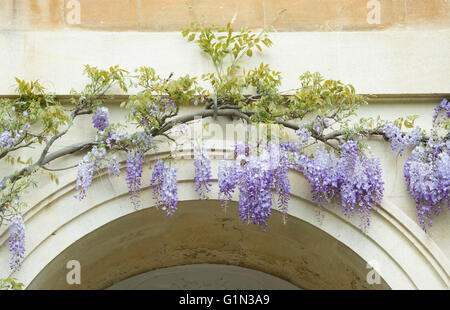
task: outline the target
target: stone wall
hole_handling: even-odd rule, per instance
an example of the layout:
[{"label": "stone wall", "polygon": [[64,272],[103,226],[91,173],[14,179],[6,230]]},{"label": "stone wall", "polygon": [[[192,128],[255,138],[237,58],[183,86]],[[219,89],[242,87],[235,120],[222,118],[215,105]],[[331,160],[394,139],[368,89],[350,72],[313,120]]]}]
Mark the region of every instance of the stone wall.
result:
[{"label": "stone wall", "polygon": [[[0,11],[0,30],[23,30],[56,31],[79,29],[107,31],[177,31],[193,20],[204,16],[203,20],[208,24],[225,24],[234,18],[236,27],[245,26],[255,29],[269,25],[282,9],[287,10],[274,25],[277,31],[350,31],[418,28],[447,28],[450,24],[450,1],[442,0],[278,0],[157,0],[2,0]],[[368,14],[379,8],[380,20],[373,23],[368,23]],[[81,18],[73,18],[78,11]]]},{"label": "stone wall", "polygon": [[[86,80],[82,73],[84,64],[105,68],[116,64],[131,71],[143,65],[154,67],[161,76],[190,74],[195,76],[214,71],[213,67],[195,45],[184,41],[179,32],[181,27],[203,14],[205,23],[223,24],[234,19],[234,25],[259,29],[269,24],[282,8],[287,9],[274,25],[278,32],[270,35],[276,45],[262,54],[257,53],[243,65],[249,68],[262,61],[283,74],[283,91],[298,86],[298,76],[305,71],[318,71],[326,77],[354,84],[359,93],[382,95],[359,111],[359,116],[378,116],[390,120],[406,114],[421,115],[417,125],[429,130],[434,106],[444,97],[450,94],[450,69],[448,59],[450,47],[450,0],[262,0],[194,1],[193,9],[189,8],[193,1],[161,0],[0,0],[0,96],[15,94],[14,76],[27,80],[38,79],[51,91],[59,95],[67,95],[72,87],[80,91]],[[376,142],[375,151],[382,161],[387,194],[383,206],[376,215],[371,236],[361,235],[355,224],[341,218],[340,212],[329,212],[331,224],[319,227],[347,246],[366,261],[377,257],[384,265],[383,276],[392,288],[449,288],[450,278],[449,212],[445,212],[435,220],[432,236],[424,234],[417,224],[414,202],[407,192],[402,175],[402,169],[406,156],[397,159],[386,143]],[[24,270],[15,275],[28,285],[45,266],[68,248],[78,240],[120,217],[133,212],[127,204],[126,183],[99,178],[93,191],[99,193],[80,205],[73,198],[76,169],[59,173],[61,183],[58,187],[42,176],[40,190],[26,196],[29,207],[24,213],[29,232],[28,251]],[[309,187],[300,176],[295,175],[299,199],[291,215],[315,226],[314,206],[308,202]],[[87,115],[56,147],[62,147],[95,134]],[[8,276],[7,230],[3,227],[0,233],[0,276]],[[185,172],[182,194],[187,202],[194,200],[189,171]],[[119,108],[108,102],[114,122],[125,117]],[[56,162],[54,167],[63,167],[78,162],[80,155]],[[15,168],[1,163],[0,176]],[[379,24],[372,14],[379,2]],[[193,165],[179,162],[181,166],[191,169]],[[194,263],[222,263],[198,260]],[[344,234],[345,228],[353,232]]]}]

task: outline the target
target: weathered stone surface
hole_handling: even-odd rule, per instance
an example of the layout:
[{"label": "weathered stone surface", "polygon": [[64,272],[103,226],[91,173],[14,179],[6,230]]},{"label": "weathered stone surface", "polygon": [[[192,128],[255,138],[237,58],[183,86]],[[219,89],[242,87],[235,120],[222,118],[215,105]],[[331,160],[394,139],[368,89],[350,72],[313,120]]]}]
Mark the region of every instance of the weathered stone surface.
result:
[{"label": "weathered stone surface", "polygon": [[64,25],[64,0],[2,0],[0,8],[0,30],[54,30],[61,29]]},{"label": "weathered stone surface", "polygon": [[205,0],[195,1],[193,6],[191,6],[192,1],[166,0],[161,1],[155,0],[141,0],[141,30],[148,31],[177,31],[191,22],[198,19],[208,25],[225,25],[234,19],[233,27],[238,28],[245,26],[251,29],[263,28],[264,24],[264,9],[261,0],[248,0],[244,1],[240,0],[216,1]]},{"label": "weathered stone surface", "polygon": [[[270,23],[272,19],[276,16],[281,9],[286,9],[285,13],[281,16],[275,24],[275,28],[280,31],[321,31],[364,30],[377,30],[404,23],[404,1],[394,0],[389,0],[378,2],[374,0],[373,1],[349,0],[345,1],[323,0],[312,1],[306,0],[293,1],[287,0],[268,0],[266,4],[266,9],[267,21]],[[379,21],[371,21],[370,14],[373,10],[377,10],[376,4],[379,3]]]},{"label": "weathered stone surface", "polygon": [[[382,30],[390,28],[445,28],[450,26],[450,2],[445,0],[348,0],[344,1],[330,0],[219,0],[182,0],[60,0],[2,0],[0,11],[0,30],[50,30],[73,29],[127,31],[176,31],[198,18],[208,25],[224,25],[233,19],[235,28],[246,26],[252,29],[258,29],[270,25],[281,10],[287,9],[275,24],[276,31],[361,31]],[[370,19],[371,13],[377,11],[379,6],[379,20]],[[79,15],[77,22],[73,22],[74,13]]]},{"label": "weathered stone surface", "polygon": [[[264,232],[251,225],[243,224],[237,216],[237,209],[234,204],[225,215],[218,202],[198,202],[183,203],[176,216],[168,218],[157,209],[148,209],[119,219],[80,240],[72,245],[52,261],[31,284],[29,289],[104,289],[118,281],[149,270],[180,265],[204,263],[233,265],[262,271],[285,280],[299,287],[309,289],[390,289],[384,280],[379,285],[370,285],[366,282],[367,264],[353,251],[324,232],[307,223],[291,218],[288,226],[282,224],[279,214],[273,215],[276,219],[271,222],[270,230]],[[68,285],[65,279],[65,263],[71,259],[79,260],[82,266],[81,273],[81,285]]]},{"label": "weathered stone surface", "polygon": [[439,25],[444,25],[448,26],[450,23],[450,1],[446,0],[429,0],[425,1],[419,0],[407,0],[406,15],[408,24],[424,24],[433,23]]},{"label": "weathered stone surface", "polygon": [[[99,30],[127,31],[130,30],[138,30],[138,0],[77,0],[80,2],[81,14],[81,24],[68,25],[75,28],[83,28]],[[66,8],[66,17],[68,12],[68,8]]]}]

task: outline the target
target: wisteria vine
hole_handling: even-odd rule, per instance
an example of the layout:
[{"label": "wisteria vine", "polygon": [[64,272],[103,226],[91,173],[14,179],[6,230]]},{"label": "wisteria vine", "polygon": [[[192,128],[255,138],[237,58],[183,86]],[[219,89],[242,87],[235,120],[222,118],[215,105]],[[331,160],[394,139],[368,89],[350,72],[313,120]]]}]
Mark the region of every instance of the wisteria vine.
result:
[{"label": "wisteria vine", "polygon": [[[349,119],[369,98],[356,93],[353,86],[334,80],[325,80],[320,74],[307,72],[300,76],[301,85],[288,97],[280,88],[281,74],[263,63],[250,70],[244,70],[237,64],[244,55],[251,57],[255,48],[262,51],[262,45],[268,47],[272,44],[265,31],[256,37],[244,28],[240,33],[233,32],[229,25],[224,28],[203,28],[194,24],[183,30],[183,35],[200,46],[213,62],[216,72],[203,75],[202,80],[209,83],[212,90],[201,87],[196,76],[160,77],[153,68],[140,67],[133,76],[117,66],[104,70],[85,65],[85,70],[90,82],[71,98],[74,108],[67,112],[57,97],[48,93],[37,81],[27,82],[18,79],[18,98],[0,99],[0,159],[5,159],[10,165],[21,164],[21,169],[0,179],[0,210],[10,222],[11,270],[19,268],[25,254],[25,224],[19,210],[25,203],[19,203],[23,190],[36,183],[33,178],[40,172],[49,176],[52,181],[58,182],[55,171],[77,168],[74,197],[83,202],[96,176],[119,177],[123,168],[131,205],[136,209],[142,208],[141,195],[144,180],[146,162],[153,162],[150,185],[156,206],[168,215],[174,215],[178,207],[178,171],[170,155],[163,159],[158,151],[160,139],[166,142],[175,142],[174,135],[187,136],[188,124],[200,118],[225,118],[242,121],[247,124],[269,124],[296,131],[296,140],[271,141],[254,146],[247,140],[237,142],[233,153],[219,161],[217,170],[212,168],[208,152],[203,144],[194,149],[193,176],[198,199],[211,199],[217,187],[218,201],[226,208],[232,200],[237,200],[239,217],[245,223],[251,223],[267,229],[273,209],[279,210],[286,223],[291,192],[294,186],[289,180],[289,174],[296,171],[302,174],[311,186],[311,200],[322,210],[334,203],[341,208],[344,215],[350,217],[359,212],[361,230],[366,232],[370,224],[371,213],[382,203],[384,188],[380,161],[369,152],[363,138],[371,136],[381,137],[389,141],[393,151],[400,156],[411,153],[406,161],[404,172],[406,187],[415,201],[419,224],[425,230],[432,226],[433,218],[450,204],[450,103],[444,98],[435,109],[431,134],[420,128],[414,128],[414,118],[394,122],[366,120],[358,125],[350,125]],[[78,117],[91,114],[92,130],[96,132],[95,139],[55,149],[54,144],[70,130]],[[113,122],[104,101],[107,92],[116,85],[126,94],[129,85],[140,89],[120,105],[127,110],[126,124]],[[59,168],[49,167],[56,159],[82,152],[84,156],[77,165]],[[13,156],[15,151],[32,147],[38,144],[42,147],[38,158],[25,159]],[[193,113],[178,114],[182,105],[191,105]],[[245,92],[252,88],[257,92],[251,96]],[[402,131],[402,124],[412,130]],[[216,37],[216,32],[224,34]]]}]

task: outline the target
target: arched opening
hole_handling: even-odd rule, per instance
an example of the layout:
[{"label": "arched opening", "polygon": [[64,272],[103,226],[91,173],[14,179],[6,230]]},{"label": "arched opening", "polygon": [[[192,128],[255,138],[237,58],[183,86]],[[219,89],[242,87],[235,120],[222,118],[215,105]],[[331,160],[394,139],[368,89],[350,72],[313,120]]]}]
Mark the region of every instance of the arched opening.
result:
[{"label": "arched opening", "polygon": [[279,278],[260,271],[236,266],[216,264],[193,264],[187,265],[163,268],[143,273],[118,282],[106,289],[109,290],[207,290],[225,290],[229,289],[236,290],[299,290],[299,288],[288,282]]},{"label": "arched opening", "polygon": [[[155,208],[147,208],[118,218],[98,228],[73,243],[47,264],[29,284],[28,289],[105,289],[126,279],[163,268],[199,264],[214,264],[236,266],[262,272],[288,282],[294,286],[304,289],[390,289],[381,277],[380,284],[368,284],[367,277],[369,270],[366,261],[344,244],[320,229],[298,218],[289,215],[288,225],[282,224],[280,212],[274,212],[266,232],[255,226],[242,223],[237,216],[237,203],[231,204],[225,213],[218,200],[196,201],[179,202],[179,209],[174,216],[169,217]],[[66,280],[67,271],[66,265],[69,260],[78,260],[81,265],[81,285],[69,285]]]}]

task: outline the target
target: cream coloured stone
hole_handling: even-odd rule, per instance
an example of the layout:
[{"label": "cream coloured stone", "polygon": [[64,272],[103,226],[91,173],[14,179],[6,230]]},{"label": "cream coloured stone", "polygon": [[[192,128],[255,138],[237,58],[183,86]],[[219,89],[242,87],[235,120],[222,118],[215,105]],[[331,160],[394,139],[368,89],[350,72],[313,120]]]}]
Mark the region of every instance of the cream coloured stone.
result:
[{"label": "cream coloured stone", "polygon": [[[284,226],[279,223],[279,214],[275,212],[268,234],[263,235],[254,228],[238,223],[235,205],[228,210],[231,227],[219,225],[222,214],[218,204],[216,182],[209,202],[199,202],[194,189],[192,160],[187,158],[174,161],[179,168],[180,215],[167,219],[154,209],[150,188],[143,191],[144,210],[136,212],[129,203],[123,168],[120,180],[101,173],[96,179],[86,199],[80,202],[73,198],[76,169],[57,173],[60,183],[57,187],[46,175],[38,177],[40,188],[22,196],[29,206],[25,212],[27,231],[27,256],[22,270],[12,275],[31,287],[66,287],[64,263],[80,253],[87,253],[85,266],[92,274],[83,287],[102,288],[141,272],[187,263],[229,263],[257,269],[280,277],[302,288],[332,288],[345,282],[348,287],[369,288],[363,278],[369,270],[365,263],[378,261],[385,287],[410,289],[449,288],[450,256],[449,228],[450,212],[445,211],[433,221],[432,236],[424,234],[417,224],[414,202],[407,192],[403,177],[403,165],[408,155],[398,158],[390,149],[388,143],[372,138],[370,144],[375,155],[381,158],[386,191],[382,207],[375,213],[368,236],[358,230],[358,217],[346,220],[336,206],[328,209],[323,226],[318,224],[309,186],[302,176],[294,172],[289,173],[294,195],[290,203],[290,221]],[[284,74],[284,89],[295,88],[299,74],[306,70],[317,71],[330,78],[338,78],[355,85],[360,93],[403,94],[397,101],[391,97],[374,101],[359,110],[358,117],[378,116],[391,120],[404,115],[421,115],[416,124],[429,131],[434,106],[439,97],[419,98],[407,96],[416,93],[449,93],[450,70],[448,66],[449,30],[433,31],[388,31],[368,33],[273,33],[274,47],[268,50],[263,58],[256,57],[246,64],[253,65],[262,60]],[[81,74],[83,63],[103,67],[118,64],[130,70],[143,65],[153,66],[164,77],[173,71],[178,74],[200,75],[213,69],[194,45],[184,42],[178,33],[120,33],[74,32],[55,33],[43,32],[2,32],[0,36],[0,45],[11,47],[0,51],[0,64],[8,69],[0,78],[0,94],[14,94],[14,75],[27,80],[38,78],[51,90],[60,95],[68,94],[71,88],[80,89],[86,80]],[[95,133],[90,116],[82,116],[69,133],[54,145],[53,151],[78,141],[93,139]],[[8,232],[5,226],[0,231],[0,277],[8,277]],[[318,262],[310,268],[299,262],[300,249],[287,246],[292,239],[308,251],[306,259]],[[83,154],[78,154],[51,163],[52,168],[66,167],[78,162]],[[146,256],[141,252],[146,247],[139,241],[148,239],[153,249],[164,251],[164,242],[170,245],[168,252]],[[340,264],[334,272],[324,273],[330,261],[323,257],[327,255],[340,262],[349,259],[353,264]],[[108,102],[112,121],[120,122],[125,116],[115,103]],[[326,244],[340,249],[328,254],[322,249],[315,250],[314,244],[326,239]],[[217,162],[223,155],[222,150],[211,151],[214,177],[217,173]],[[17,167],[0,164],[0,175],[10,174]],[[38,149],[19,151],[22,158],[37,156]],[[214,141],[220,146],[228,135],[208,137],[207,143]],[[181,249],[187,233],[194,239],[187,250]],[[145,168],[143,183],[148,186],[152,170]],[[219,117],[216,126],[225,127],[231,120]],[[171,149],[163,142],[160,146],[161,155],[166,155]],[[282,244],[290,249],[280,260],[278,251],[283,250]],[[184,107],[180,113],[194,112],[198,107]],[[311,241],[300,239],[299,232],[309,234]],[[270,265],[276,258],[290,266],[284,269],[281,263]],[[216,242],[228,242],[228,237],[232,237],[228,244],[217,249]],[[169,239],[163,232],[178,229]],[[122,249],[131,248],[128,258]],[[151,231],[146,225],[155,226],[157,231]],[[118,233],[111,240],[108,232]],[[359,278],[354,284],[346,280]],[[207,239],[196,234],[211,235]],[[167,254],[171,263],[163,261]],[[314,273],[320,274],[320,281],[315,278]],[[264,238],[270,239],[270,243],[264,244]]]},{"label": "cream coloured stone", "polygon": [[[298,77],[305,71],[317,71],[328,78],[339,79],[347,83],[352,83],[360,93],[385,94],[450,93],[450,65],[447,52],[450,48],[450,29],[432,30],[363,32],[306,32],[272,33],[273,47],[264,51],[264,56],[255,55],[246,65],[250,67],[257,65],[262,61],[283,74],[283,84],[282,89],[287,90],[298,87]],[[52,91],[58,94],[68,94],[72,88],[80,90],[87,79],[82,75],[83,65],[87,64],[104,68],[115,65],[119,65],[131,71],[144,65],[154,67],[161,76],[168,76],[172,72],[177,76],[188,74],[195,76],[214,71],[213,66],[205,56],[200,53],[197,46],[182,39],[181,34],[177,32],[161,33],[145,33],[131,32],[123,33],[101,32],[11,32],[0,32],[0,45],[9,47],[1,51],[0,66],[8,69],[0,78],[0,94],[14,94],[14,75],[24,79],[39,79]]]}]

